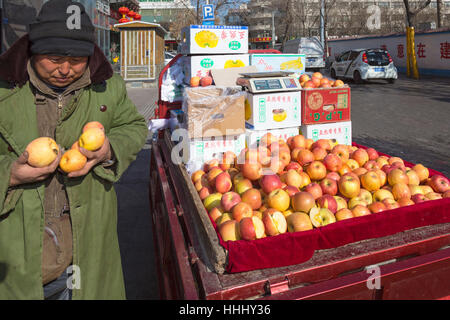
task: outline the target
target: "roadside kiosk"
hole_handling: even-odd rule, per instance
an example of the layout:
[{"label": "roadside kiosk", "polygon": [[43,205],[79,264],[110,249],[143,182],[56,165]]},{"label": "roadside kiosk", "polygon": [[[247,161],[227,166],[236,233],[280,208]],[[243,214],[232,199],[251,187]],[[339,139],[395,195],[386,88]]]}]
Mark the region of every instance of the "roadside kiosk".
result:
[{"label": "roadside kiosk", "polygon": [[120,72],[122,77],[126,80],[142,81],[155,79],[164,66],[164,37],[167,32],[161,25],[142,21],[131,21],[129,22],[115,24],[114,27],[118,29],[120,33]]}]

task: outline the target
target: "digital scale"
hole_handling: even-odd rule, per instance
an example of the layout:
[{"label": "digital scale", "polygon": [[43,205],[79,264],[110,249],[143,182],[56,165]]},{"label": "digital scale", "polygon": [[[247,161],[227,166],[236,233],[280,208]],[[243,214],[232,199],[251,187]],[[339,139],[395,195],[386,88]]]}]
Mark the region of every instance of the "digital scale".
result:
[{"label": "digital scale", "polygon": [[300,96],[301,86],[297,78],[290,77],[294,72],[285,72],[280,71],[276,72],[268,72],[240,73],[241,77],[237,79],[236,84],[245,87],[248,93],[245,105],[245,114],[246,128],[254,130],[267,130],[298,127],[301,125],[301,94]]},{"label": "digital scale", "polygon": [[290,72],[257,72],[255,73],[243,73],[239,74],[243,77],[237,79],[237,84],[245,87],[251,93],[268,93],[273,92],[294,91],[298,91],[302,88],[297,78],[292,77],[288,76],[294,73]]}]

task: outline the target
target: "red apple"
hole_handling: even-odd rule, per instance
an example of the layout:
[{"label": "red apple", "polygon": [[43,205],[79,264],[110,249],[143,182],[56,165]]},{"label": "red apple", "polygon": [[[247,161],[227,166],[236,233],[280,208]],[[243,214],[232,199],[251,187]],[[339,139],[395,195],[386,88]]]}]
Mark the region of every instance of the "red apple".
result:
[{"label": "red apple", "polygon": [[344,174],[341,178],[338,183],[338,188],[340,193],[345,197],[346,197],[350,199],[358,195],[360,191],[360,183],[359,179],[349,174]]},{"label": "red apple", "polygon": [[261,192],[257,189],[253,188],[247,190],[243,193],[241,198],[243,202],[247,203],[251,206],[252,210],[256,210],[260,208],[262,204]]},{"label": "red apple", "polygon": [[244,162],[246,163],[242,164],[241,171],[244,177],[248,179],[253,181],[259,179],[262,175],[262,167],[260,163],[258,162],[254,163],[248,162]]},{"label": "red apple", "polygon": [[336,155],[332,153],[328,153],[323,160],[323,162],[326,168],[330,171],[337,172],[342,166],[342,160]]},{"label": "red apple", "polygon": [[316,205],[315,200],[312,194],[308,192],[302,191],[301,191],[297,193],[291,198],[291,203],[292,207],[295,212],[302,212],[309,213],[310,209]]},{"label": "red apple", "polygon": [[213,193],[213,192],[212,188],[208,187],[202,187],[198,193],[201,200],[203,200],[211,194]]},{"label": "red apple", "polygon": [[287,185],[282,189],[287,192],[290,197],[291,197],[297,193],[300,192],[299,188],[292,186]]},{"label": "red apple", "polygon": [[323,194],[328,194],[332,196],[334,196],[337,194],[338,190],[337,182],[334,180],[330,178],[325,178],[320,182],[320,186]]},{"label": "red apple", "polygon": [[297,188],[300,188],[303,182],[303,178],[302,177],[296,170],[292,169],[288,170],[285,176],[285,180],[284,182],[289,186],[293,186]]},{"label": "red apple", "polygon": [[411,168],[418,174],[420,182],[422,183],[426,181],[428,179],[429,175],[429,171],[426,167],[421,164],[417,164]]},{"label": "red apple", "polygon": [[376,160],[379,156],[377,151],[373,148],[370,148],[366,149],[366,150],[369,157],[369,160]]},{"label": "red apple", "polygon": [[312,230],[313,228],[309,215],[304,212],[294,212],[291,214],[286,218],[287,222],[288,231],[291,232],[297,232],[301,231]]},{"label": "red apple", "polygon": [[229,191],[231,192],[227,192],[224,194],[223,195],[221,199],[221,206],[224,210],[226,212],[231,212],[231,210],[234,206],[240,202],[241,202],[241,198],[239,194],[235,192]]},{"label": "red apple", "polygon": [[321,187],[320,184],[316,183],[317,182],[312,182],[305,187],[304,190],[312,195],[313,195],[314,199],[316,200],[323,195],[323,192]]},{"label": "red apple", "polygon": [[215,179],[215,185],[216,191],[221,193],[225,193],[231,190],[232,186],[232,182],[229,174],[227,173],[229,172],[221,172]]},{"label": "red apple", "polygon": [[312,162],[306,167],[306,171],[309,176],[310,176],[311,180],[319,181],[326,177],[327,171],[327,170],[324,164],[320,161],[316,160]]},{"label": "red apple", "polygon": [[251,206],[248,203],[244,202],[239,202],[239,203],[235,205],[232,209],[232,216],[235,221],[240,222],[241,219],[245,217],[250,217],[253,215],[253,211]]},{"label": "red apple", "polygon": [[239,228],[241,239],[246,240],[253,240],[263,238],[265,235],[265,229],[264,224],[261,219],[256,216],[251,216],[253,217],[246,217],[242,219],[239,223]]},{"label": "red apple", "polygon": [[234,188],[235,192],[236,192],[240,195],[241,195],[247,190],[252,188],[253,186],[252,182],[248,179],[244,178],[241,180],[239,180],[236,184],[235,182]]},{"label": "red apple", "polygon": [[297,162],[292,161],[292,162],[289,163],[285,168],[286,171],[288,171],[292,169],[298,172],[299,173],[303,171],[302,166]]},{"label": "red apple", "polygon": [[273,236],[284,233],[287,231],[287,222],[285,217],[281,211],[271,208],[263,212],[263,214],[262,221],[263,221],[266,233],[269,236]]},{"label": "red apple", "polygon": [[362,167],[368,160],[369,162],[369,156],[366,150],[361,148],[356,149],[351,155],[351,159],[352,159],[356,160],[359,166]]},{"label": "red apple", "polygon": [[341,159],[342,163],[346,163],[349,159],[349,152],[347,146],[342,144],[337,144],[339,145],[334,146],[332,150],[331,149],[331,153],[336,155]]},{"label": "red apple", "polygon": [[277,189],[281,188],[282,184],[282,183],[279,176],[275,174],[271,174],[273,175],[263,175],[261,179],[260,178],[260,183],[261,187],[265,194],[268,194],[274,190]]},{"label": "red apple", "polygon": [[353,218],[354,216],[351,210],[347,208],[342,208],[335,213],[335,217],[337,221],[345,220],[346,219]]},{"label": "red apple", "polygon": [[376,213],[387,210],[387,209],[384,203],[382,202],[374,202],[367,206],[372,213]]},{"label": "red apple", "polygon": [[304,166],[314,161],[315,160],[314,155],[311,151],[306,149],[303,149],[299,151],[297,158],[298,163],[303,166]]},{"label": "red apple", "polygon": [[313,153],[315,161],[316,160],[322,160],[327,156],[327,152],[324,148],[317,146],[310,151]]},{"label": "red apple", "polygon": [[387,173],[387,178],[389,185],[393,186],[394,184],[399,183],[409,184],[409,179],[405,172],[402,170],[398,168],[394,168]]},{"label": "red apple", "polygon": [[339,173],[335,172],[328,172],[326,176],[326,178],[328,178],[333,180],[337,182],[338,182],[341,176],[340,177]]},{"label": "red apple", "polygon": [[272,191],[267,197],[267,205],[271,208],[275,209],[282,212],[287,210],[289,207],[290,202],[290,198],[287,192],[280,188]]},{"label": "red apple", "polygon": [[399,182],[399,183],[394,184],[392,187],[392,193],[394,197],[395,200],[399,201],[400,198],[406,198],[410,199],[411,197],[411,193],[409,188],[407,184]]},{"label": "red apple", "polygon": [[368,215],[372,214],[371,213],[370,209],[366,206],[362,205],[356,205],[355,207],[351,209],[354,216],[357,217]]},{"label": "red apple", "polygon": [[418,193],[416,194],[414,194],[411,198],[412,201],[417,204],[418,203],[419,203],[429,200],[429,199],[425,197],[425,195]]},{"label": "red apple", "polygon": [[367,190],[372,192],[378,190],[381,186],[381,182],[378,174],[374,171],[368,171],[360,177],[361,185]]},{"label": "red apple", "polygon": [[400,207],[400,206],[397,201],[396,201],[392,198],[386,198],[381,201],[386,207],[386,210],[394,209]]},{"label": "red apple", "polygon": [[291,149],[300,148],[305,148],[306,144],[305,137],[302,135],[295,135],[297,136],[293,136],[291,140],[289,145]]},{"label": "red apple", "polygon": [[330,210],[333,214],[336,213],[338,205],[336,200],[332,195],[326,194],[317,199],[316,202],[320,208],[326,208]]},{"label": "red apple", "polygon": [[219,233],[221,236],[223,241],[235,241],[240,239],[239,224],[236,220],[229,220],[220,224],[218,228]]},{"label": "red apple", "polygon": [[435,174],[430,179],[429,184],[435,192],[442,193],[443,193],[450,189],[450,185],[449,180],[445,177],[444,176]]}]

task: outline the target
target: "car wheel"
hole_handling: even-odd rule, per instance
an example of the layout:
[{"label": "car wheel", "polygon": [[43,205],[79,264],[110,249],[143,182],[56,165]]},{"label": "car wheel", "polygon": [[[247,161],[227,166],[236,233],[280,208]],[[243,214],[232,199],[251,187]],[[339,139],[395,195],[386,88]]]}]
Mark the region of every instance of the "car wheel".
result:
[{"label": "car wheel", "polygon": [[337,79],[335,70],[333,69],[332,68],[330,74],[331,78],[336,79]]},{"label": "car wheel", "polygon": [[387,83],[394,84],[396,80],[397,79],[392,79],[394,78],[386,80],[389,82]]},{"label": "car wheel", "polygon": [[353,79],[356,84],[361,84],[363,82],[360,74],[359,71],[355,71],[353,75]]}]

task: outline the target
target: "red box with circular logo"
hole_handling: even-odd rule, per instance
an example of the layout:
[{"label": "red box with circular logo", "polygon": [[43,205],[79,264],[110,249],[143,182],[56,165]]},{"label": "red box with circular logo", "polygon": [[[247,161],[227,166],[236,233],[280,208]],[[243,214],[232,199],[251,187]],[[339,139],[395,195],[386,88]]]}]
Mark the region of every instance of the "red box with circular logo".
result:
[{"label": "red box with circular logo", "polygon": [[347,87],[335,88],[327,88],[305,89],[301,89],[301,117],[302,124],[317,124],[334,122],[347,121],[351,121],[351,96],[350,87],[346,86]]}]

